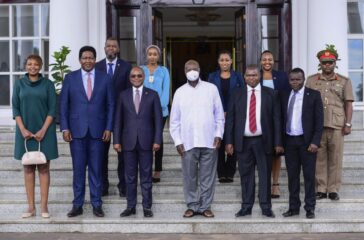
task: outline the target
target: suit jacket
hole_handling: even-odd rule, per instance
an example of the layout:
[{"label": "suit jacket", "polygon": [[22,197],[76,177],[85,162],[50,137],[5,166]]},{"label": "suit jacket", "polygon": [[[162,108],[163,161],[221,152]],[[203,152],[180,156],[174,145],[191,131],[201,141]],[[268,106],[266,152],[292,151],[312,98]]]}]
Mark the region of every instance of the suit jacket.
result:
[{"label": "suit jacket", "polygon": [[[282,146],[281,127],[281,112],[279,98],[277,92],[267,87],[261,86],[261,120],[262,134],[264,145],[264,150],[266,154],[272,154],[275,146]],[[226,144],[234,144],[234,151],[242,152],[244,141],[245,124],[248,119],[246,115],[247,107],[247,90],[246,86],[241,88],[236,88],[233,93],[230,100],[225,125],[225,140]]]},{"label": "suit jacket", "polygon": [[[123,60],[118,58],[116,64],[115,69],[112,80],[113,82],[115,93],[115,98],[117,98],[121,92],[129,87],[131,87],[131,82],[130,84],[129,77],[130,71],[132,67],[131,64]],[[107,67],[106,58],[96,63],[95,68],[107,74],[108,69]]]},{"label": "suit jacket", "polygon": [[162,140],[163,123],[162,122],[162,110],[158,94],[153,90],[146,87],[143,87],[142,95],[139,109],[139,113],[136,113],[133,98],[133,88],[131,87],[122,92],[119,96],[116,107],[115,114],[115,120],[113,136],[113,144],[122,144],[122,151],[130,151],[134,150],[138,140],[140,147],[144,150],[152,150],[153,143],[161,144]]},{"label": "suit jacket", "polygon": [[[290,88],[288,77],[286,73],[281,71],[272,70],[272,74],[274,86],[274,90],[276,90],[280,92],[285,91],[289,91],[291,90],[291,86]],[[261,77],[260,82],[262,85],[263,81],[263,74],[261,70]]]},{"label": "suit jacket", "polygon": [[[302,124],[304,139],[307,146],[312,143],[320,147],[320,142],[323,129],[323,107],[320,92],[306,87],[304,87],[304,92],[302,108]],[[286,132],[287,112],[290,92],[285,92],[281,94],[282,111],[283,117],[283,124],[282,129],[283,131],[282,136],[284,136],[283,140],[284,146],[286,143],[286,138],[285,140]]]},{"label": "suit jacket", "polygon": [[224,99],[224,97],[222,93],[221,84],[221,79],[220,77],[221,71],[219,70],[209,74],[208,81],[209,82],[214,84],[218,88],[220,97],[223,105],[224,111],[225,112],[226,112],[228,108],[228,104],[230,96],[234,88],[243,86],[243,81],[241,73],[233,71],[234,70],[229,71],[231,72],[230,83],[229,94],[227,97],[227,99]]},{"label": "suit jacket", "polygon": [[62,88],[60,98],[60,127],[61,131],[66,130],[70,130],[73,138],[84,138],[89,130],[91,138],[102,138],[103,132],[106,130],[112,131],[113,125],[114,97],[112,82],[109,76],[101,71],[95,70],[94,86],[90,102],[87,98],[87,95],[83,85],[81,68],[66,75]]}]

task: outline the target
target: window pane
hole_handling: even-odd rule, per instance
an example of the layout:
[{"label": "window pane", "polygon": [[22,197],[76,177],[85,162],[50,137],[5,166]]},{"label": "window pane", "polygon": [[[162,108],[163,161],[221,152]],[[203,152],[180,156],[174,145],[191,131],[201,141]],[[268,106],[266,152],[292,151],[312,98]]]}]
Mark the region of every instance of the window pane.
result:
[{"label": "window pane", "polygon": [[0,72],[8,72],[9,70],[10,63],[9,52],[9,41],[0,41]]},{"label": "window pane", "polygon": [[27,56],[31,54],[39,54],[40,45],[39,47],[39,41],[35,40],[19,40],[13,42],[14,50],[13,54],[14,60],[13,71],[25,71],[25,67],[24,67]]},{"label": "window pane", "polygon": [[359,39],[350,39],[348,40],[349,56],[349,69],[363,69],[363,40]]},{"label": "window pane", "polygon": [[10,80],[9,75],[0,75],[0,105],[3,106],[9,106],[10,104]]},{"label": "window pane", "polygon": [[39,36],[39,10],[38,6],[20,5],[15,5],[13,7],[13,11],[14,23],[13,32],[14,36]]},{"label": "window pane", "polygon": [[263,39],[262,42],[262,52],[266,50],[268,50],[272,52],[275,60],[276,62],[279,58],[279,40],[277,39]]},{"label": "window pane", "polygon": [[347,8],[348,14],[348,29],[349,33],[363,33],[363,21],[364,7],[364,3],[362,2],[348,2]]},{"label": "window pane", "polygon": [[44,40],[42,41],[43,45],[43,49],[42,47],[43,51],[42,51],[43,53],[43,57],[44,71],[48,72],[49,70],[49,42],[48,40]]},{"label": "window pane", "polygon": [[8,6],[1,6],[0,9],[0,37],[8,37],[9,35],[9,10]]},{"label": "window pane", "polygon": [[349,72],[349,76],[352,82],[353,89],[355,101],[359,101],[359,102],[363,101],[363,73],[361,72]]},{"label": "window pane", "polygon": [[49,6],[48,4],[44,4],[42,5],[41,6],[41,14],[42,23],[41,21],[42,36],[49,36]]},{"label": "window pane", "polygon": [[121,41],[120,42],[120,52],[121,58],[129,62],[136,62],[137,58],[136,57],[136,40],[123,40]]},{"label": "window pane", "polygon": [[278,16],[276,15],[263,15],[261,16],[262,24],[261,28],[262,30],[262,37],[279,37],[279,25]]},{"label": "window pane", "polygon": [[119,23],[120,29],[119,27],[120,34],[120,38],[124,38],[135,39],[136,37],[136,17],[120,17],[119,19]]}]

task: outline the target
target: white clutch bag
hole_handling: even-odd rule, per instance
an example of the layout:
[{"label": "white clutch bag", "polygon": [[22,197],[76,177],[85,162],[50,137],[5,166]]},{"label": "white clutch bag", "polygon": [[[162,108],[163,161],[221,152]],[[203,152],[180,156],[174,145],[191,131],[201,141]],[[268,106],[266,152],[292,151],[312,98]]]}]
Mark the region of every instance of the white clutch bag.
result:
[{"label": "white clutch bag", "polygon": [[24,141],[25,149],[26,151],[22,157],[22,164],[25,165],[34,165],[45,164],[47,161],[45,155],[40,150],[40,142],[37,143],[39,144],[38,151],[28,151],[27,146],[27,140]]}]

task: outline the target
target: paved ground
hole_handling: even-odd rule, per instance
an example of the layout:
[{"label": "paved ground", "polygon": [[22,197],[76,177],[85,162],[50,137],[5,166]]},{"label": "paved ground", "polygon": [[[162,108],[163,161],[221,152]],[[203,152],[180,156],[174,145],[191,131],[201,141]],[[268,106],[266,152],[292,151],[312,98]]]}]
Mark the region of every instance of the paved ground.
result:
[{"label": "paved ground", "polygon": [[0,240],[18,240],[22,239],[31,240],[100,240],[206,240],[222,240],[220,239],[227,240],[364,240],[364,233],[335,233],[313,234],[212,234],[214,235],[206,234],[199,234],[201,235],[193,234],[107,234],[65,233],[0,233]]}]

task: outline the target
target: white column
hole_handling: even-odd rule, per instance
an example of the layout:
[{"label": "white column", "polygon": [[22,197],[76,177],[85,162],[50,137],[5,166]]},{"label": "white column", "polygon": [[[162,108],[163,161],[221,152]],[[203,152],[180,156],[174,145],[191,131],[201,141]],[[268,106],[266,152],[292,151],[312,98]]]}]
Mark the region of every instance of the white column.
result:
[{"label": "white column", "polygon": [[54,51],[59,51],[62,45],[70,48],[71,52],[68,56],[66,63],[74,70],[80,68],[78,57],[79,49],[84,45],[89,45],[89,30],[88,17],[89,15],[88,0],[50,0],[50,63],[54,63],[52,56]]},{"label": "white column", "polygon": [[298,67],[302,69],[307,73],[308,65],[308,40],[307,36],[308,32],[308,2],[305,0],[293,0],[292,3],[292,68]]},{"label": "white column", "polygon": [[[308,0],[308,35],[307,33],[308,41],[308,63],[307,61],[308,69],[307,69],[309,75],[317,72],[318,59],[316,57],[317,52],[325,48],[325,44],[334,44],[341,60],[337,62],[338,69],[337,72],[344,75],[348,76],[348,57],[347,34],[347,0]],[[296,0],[297,2],[302,0]]]},{"label": "white column", "polygon": [[106,3],[105,1],[95,0],[89,0],[88,3],[89,14],[88,18],[89,32],[89,45],[93,46],[96,50],[97,54],[97,59],[99,60],[105,57],[104,49],[104,45],[106,38]]}]

